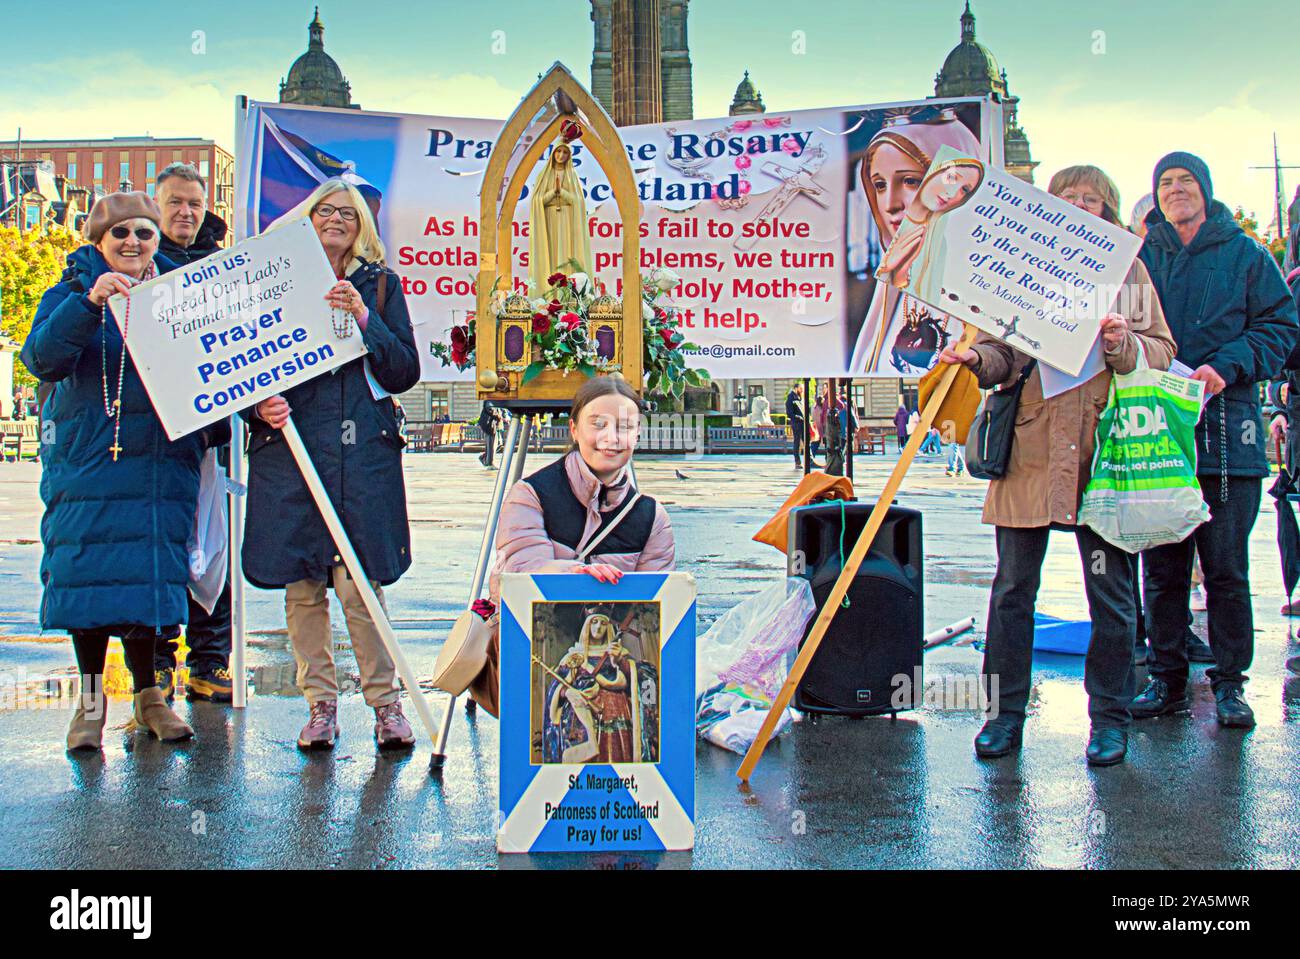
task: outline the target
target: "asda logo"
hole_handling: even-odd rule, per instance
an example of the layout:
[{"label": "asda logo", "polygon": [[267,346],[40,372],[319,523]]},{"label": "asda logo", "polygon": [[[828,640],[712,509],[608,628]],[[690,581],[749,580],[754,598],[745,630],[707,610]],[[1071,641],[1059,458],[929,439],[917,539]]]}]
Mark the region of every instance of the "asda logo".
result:
[{"label": "asda logo", "polygon": [[1167,432],[1167,423],[1163,407],[1157,406],[1153,408],[1140,405],[1125,405],[1118,410],[1112,433],[1113,438],[1120,439],[1147,437]]}]

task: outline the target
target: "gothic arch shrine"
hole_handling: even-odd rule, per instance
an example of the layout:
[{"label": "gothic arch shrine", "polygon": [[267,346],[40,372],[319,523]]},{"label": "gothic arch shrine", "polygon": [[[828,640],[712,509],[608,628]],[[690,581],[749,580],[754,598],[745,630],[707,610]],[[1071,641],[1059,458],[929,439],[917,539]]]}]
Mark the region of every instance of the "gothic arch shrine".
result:
[{"label": "gothic arch shrine", "polygon": [[[629,157],[612,119],[563,64],[556,62],[520,103],[504,125],[491,152],[480,195],[480,264],[477,285],[476,340],[476,384],[479,398],[507,408],[557,411],[567,406],[585,377],[548,368],[523,384],[523,333],[532,312],[525,297],[509,295],[499,318],[494,311],[493,295],[496,290],[512,291],[515,280],[511,250],[514,213],[529,175],[568,122],[581,126],[581,144],[607,176],[622,228],[622,300],[604,296],[590,319],[593,334],[612,351],[610,367],[641,394],[644,380],[640,273],[640,201]],[[551,115],[547,125],[529,140],[524,135],[544,109]],[[517,148],[527,144],[517,163],[510,165]]]}]

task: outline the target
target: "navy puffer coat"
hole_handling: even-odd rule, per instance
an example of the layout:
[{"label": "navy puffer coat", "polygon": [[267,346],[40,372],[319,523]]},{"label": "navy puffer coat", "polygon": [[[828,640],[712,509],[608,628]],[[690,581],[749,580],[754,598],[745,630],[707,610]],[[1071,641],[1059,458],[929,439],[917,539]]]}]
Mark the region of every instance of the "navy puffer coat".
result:
[{"label": "navy puffer coat", "polygon": [[[43,295],[20,358],[33,375],[55,387],[43,410],[41,495],[46,507],[41,526],[43,546],[41,623],[44,628],[75,630],[127,625],[163,628],[187,622],[188,540],[194,525],[201,459],[206,446],[229,442],[229,421],[169,442],[129,356],[124,367],[119,460],[112,459],[114,421],[104,412],[105,368],[110,402],[117,397],[118,371],[123,343],[114,317],[91,303],[85,294],[109,267],[97,248],[87,245],[71,253],[63,280]],[[168,259],[155,256],[159,273],[176,268]]]},{"label": "navy puffer coat", "polygon": [[[398,275],[378,264],[356,260],[348,277],[371,312],[362,336],[370,355],[284,392],[293,420],[368,577],[385,585],[395,582],[412,563],[401,455],[402,446],[392,398],[375,399],[364,371],[366,361],[378,385],[393,395],[409,390],[420,380],[420,362]],[[243,549],[243,566],[247,580],[263,588],[280,588],[298,580],[330,581],[330,570],[342,561],[281,433],[247,411],[250,427],[248,508]],[[387,273],[385,310],[378,311],[378,279]]]}]

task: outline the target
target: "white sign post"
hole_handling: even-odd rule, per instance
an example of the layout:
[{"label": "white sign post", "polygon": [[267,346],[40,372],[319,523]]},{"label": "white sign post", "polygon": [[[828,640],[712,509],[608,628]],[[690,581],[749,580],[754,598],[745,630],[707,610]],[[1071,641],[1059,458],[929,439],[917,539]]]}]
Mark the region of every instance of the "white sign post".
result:
[{"label": "white sign post", "polygon": [[[305,218],[132,288],[129,296],[116,295],[108,301],[141,379],[170,440],[184,436],[363,356],[367,351],[355,323],[336,330],[324,295],[337,282],[313,227]],[[357,589],[432,741],[438,739],[432,715],[377,596],[291,418],[283,428],[284,437]],[[231,661],[239,668],[244,663],[243,630]]]},{"label": "white sign post", "polygon": [[948,146],[939,149],[899,231],[883,257],[877,278],[994,336],[1072,377],[1079,375],[1098,336],[1100,322],[1124,288],[1125,280],[1142,240],[1121,228]]}]

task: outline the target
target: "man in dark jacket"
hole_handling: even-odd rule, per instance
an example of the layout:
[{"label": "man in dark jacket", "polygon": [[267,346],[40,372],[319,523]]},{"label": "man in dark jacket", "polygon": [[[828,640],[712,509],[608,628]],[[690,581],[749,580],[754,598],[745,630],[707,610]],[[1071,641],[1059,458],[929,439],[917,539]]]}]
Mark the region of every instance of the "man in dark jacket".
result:
[{"label": "man in dark jacket", "polygon": [[478,458],[485,468],[492,468],[494,460],[496,424],[496,413],[489,403],[484,402],[481,409],[477,424],[483,433],[485,446],[484,451]]},{"label": "man in dark jacket", "polygon": [[1158,161],[1152,185],[1157,204],[1146,219],[1149,228],[1140,255],[1150,274],[1178,347],[1177,360],[1193,370],[1192,378],[1205,384],[1206,405],[1196,432],[1198,480],[1212,517],[1182,542],[1155,548],[1144,553],[1147,630],[1151,648],[1150,679],[1129,708],[1138,719],[1188,710],[1188,663],[1185,642],[1193,548],[1200,556],[1208,600],[1209,641],[1217,664],[1206,672],[1213,686],[1220,725],[1249,728],[1255,719],[1242,691],[1253,655],[1253,624],[1247,550],[1248,538],[1260,508],[1263,478],[1269,473],[1257,383],[1277,376],[1295,345],[1299,328],[1296,306],[1271,255],[1241,230],[1224,204],[1214,200],[1209,170],[1199,157],[1177,151]]},{"label": "man in dark jacket", "polygon": [[793,441],[793,453],[795,468],[802,469],[801,453],[805,430],[805,416],[803,400],[803,386],[802,382],[796,382],[788,392],[785,403],[785,410],[787,418],[787,424],[792,433]]},{"label": "man in dark jacket", "polygon": [[[174,263],[184,266],[210,255],[218,250],[227,233],[227,223],[206,208],[207,198],[205,181],[194,167],[183,163],[174,163],[163,169],[157,179],[155,193],[162,214],[160,252]],[[232,679],[229,670],[232,636],[230,579],[210,613],[190,596],[187,634],[189,682],[187,692],[188,698],[227,703],[232,700]],[[159,685],[169,700],[174,692],[173,672],[177,664],[178,642],[174,640],[159,641],[155,655],[155,668]],[[222,468],[228,467],[230,449],[227,445],[217,452]]]}]

